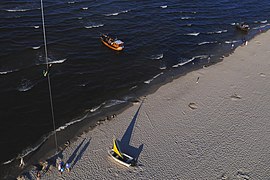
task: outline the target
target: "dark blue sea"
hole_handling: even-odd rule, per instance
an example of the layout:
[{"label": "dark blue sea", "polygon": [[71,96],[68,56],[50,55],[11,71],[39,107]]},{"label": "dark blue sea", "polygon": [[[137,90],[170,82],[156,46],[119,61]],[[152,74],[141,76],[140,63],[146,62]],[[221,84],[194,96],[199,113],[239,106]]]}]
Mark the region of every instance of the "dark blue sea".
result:
[{"label": "dark blue sea", "polygon": [[[165,1],[153,0],[43,0],[44,6],[48,53],[48,61],[53,64],[50,72],[56,127],[60,132],[80,121],[91,121],[91,115],[101,113],[111,107],[128,103],[136,98],[136,92],[141,90],[150,88],[157,82],[162,83],[166,79],[175,77],[189,71],[218,62],[222,57],[247,40],[270,28],[270,0],[242,0],[169,0]],[[38,148],[53,131],[47,79],[41,74],[46,67],[42,29],[40,1],[36,0],[0,0],[0,148],[0,169],[7,167],[19,157],[27,155]],[[103,45],[99,39],[100,33],[109,33],[125,42],[125,49],[121,52],[114,51]],[[248,34],[237,31],[234,25],[239,22],[247,22],[251,28]],[[1,171],[0,177],[7,172]]]}]

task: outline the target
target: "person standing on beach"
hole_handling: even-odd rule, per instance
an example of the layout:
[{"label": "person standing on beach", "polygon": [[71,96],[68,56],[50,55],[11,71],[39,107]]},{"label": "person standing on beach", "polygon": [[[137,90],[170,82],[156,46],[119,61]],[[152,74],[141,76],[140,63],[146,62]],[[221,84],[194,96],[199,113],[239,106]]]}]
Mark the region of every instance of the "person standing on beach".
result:
[{"label": "person standing on beach", "polygon": [[69,163],[66,163],[65,168],[66,166],[67,171],[70,172],[70,167]]},{"label": "person standing on beach", "polygon": [[23,160],[23,157],[21,157],[20,163],[19,167],[22,168],[26,165],[25,164]]},{"label": "person standing on beach", "polygon": [[39,171],[37,173],[37,180],[40,180],[41,179],[41,175]]}]

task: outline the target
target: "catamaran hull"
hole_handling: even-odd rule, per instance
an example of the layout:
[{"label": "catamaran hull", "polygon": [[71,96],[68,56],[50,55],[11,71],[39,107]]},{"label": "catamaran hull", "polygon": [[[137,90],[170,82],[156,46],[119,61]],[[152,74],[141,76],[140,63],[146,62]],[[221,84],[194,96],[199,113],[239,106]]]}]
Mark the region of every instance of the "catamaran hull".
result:
[{"label": "catamaran hull", "polygon": [[124,153],[121,155],[125,156],[126,159],[127,157],[127,161],[124,161],[118,158],[113,154],[115,154],[113,150],[109,150],[108,152],[111,157],[116,161],[121,164],[127,167],[131,167],[132,166],[133,158],[130,156]]}]

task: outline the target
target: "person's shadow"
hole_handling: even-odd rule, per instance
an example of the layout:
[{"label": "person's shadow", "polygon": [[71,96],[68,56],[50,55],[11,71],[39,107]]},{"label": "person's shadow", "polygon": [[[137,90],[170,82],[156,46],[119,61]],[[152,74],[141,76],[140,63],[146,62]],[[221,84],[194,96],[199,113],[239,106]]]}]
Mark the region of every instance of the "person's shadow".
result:
[{"label": "person's shadow", "polygon": [[79,153],[74,161],[75,162],[71,165],[71,169],[73,169],[76,164],[81,158],[86,150],[90,143],[90,139],[91,140],[90,138],[85,145],[84,145]]},{"label": "person's shadow", "polygon": [[121,140],[119,141],[118,139],[118,142],[121,148],[122,152],[127,154],[133,157],[136,162],[138,161],[139,156],[142,151],[143,147],[143,144],[142,144],[137,148],[130,145],[130,142],[132,134],[135,124],[136,121],[141,107],[143,103],[143,100],[139,107],[132,120],[124,134]]}]

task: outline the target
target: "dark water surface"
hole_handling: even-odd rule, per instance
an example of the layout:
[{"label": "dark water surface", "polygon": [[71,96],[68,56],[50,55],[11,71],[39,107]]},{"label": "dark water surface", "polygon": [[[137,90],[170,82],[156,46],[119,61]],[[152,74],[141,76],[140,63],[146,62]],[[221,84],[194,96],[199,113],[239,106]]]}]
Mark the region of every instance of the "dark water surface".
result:
[{"label": "dark water surface", "polygon": [[[146,1],[142,0],[133,1],[125,0],[44,0],[45,15],[49,60],[53,65],[51,72],[51,80],[55,112],[56,126],[65,128],[69,123],[83,116],[104,111],[108,107],[127,102],[133,98],[130,94],[143,87],[150,87],[153,79],[168,75],[169,71],[176,71],[180,73],[186,66],[192,70],[193,65],[207,64],[216,61],[224,54],[231,51],[232,44],[236,47],[242,43],[244,39],[252,38],[262,30],[269,30],[270,10],[270,0],[257,1],[253,0],[238,1],[234,0],[212,0],[204,1],[198,0],[166,1],[150,0]],[[47,79],[43,77],[42,72],[46,67],[44,51],[41,19],[40,2],[31,0],[1,0],[0,5],[0,99],[0,145],[1,149],[0,160],[1,167],[9,164],[13,158],[24,155],[33,150],[42,139],[47,136],[53,130],[51,116]],[[99,39],[99,32],[112,33],[125,42],[125,48],[123,52],[116,52],[102,45]],[[248,22],[251,27],[249,34],[243,34],[235,29],[235,22]]]}]

